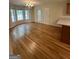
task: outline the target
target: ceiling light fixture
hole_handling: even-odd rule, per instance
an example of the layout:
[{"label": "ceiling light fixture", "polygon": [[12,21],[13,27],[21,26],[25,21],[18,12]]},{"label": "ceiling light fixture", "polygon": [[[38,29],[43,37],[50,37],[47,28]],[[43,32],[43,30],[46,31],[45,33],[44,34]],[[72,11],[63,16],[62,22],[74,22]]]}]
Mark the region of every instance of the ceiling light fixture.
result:
[{"label": "ceiling light fixture", "polygon": [[25,4],[25,6],[30,7],[28,8],[34,7],[37,3],[37,1],[31,0],[27,0]]}]

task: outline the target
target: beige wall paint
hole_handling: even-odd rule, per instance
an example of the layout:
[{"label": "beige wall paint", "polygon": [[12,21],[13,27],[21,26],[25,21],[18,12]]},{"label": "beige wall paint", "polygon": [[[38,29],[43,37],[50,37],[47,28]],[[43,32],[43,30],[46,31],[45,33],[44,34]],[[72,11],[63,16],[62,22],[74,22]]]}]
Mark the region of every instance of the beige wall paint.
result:
[{"label": "beige wall paint", "polygon": [[[35,22],[42,23],[55,26],[60,26],[56,24],[56,22],[60,16],[62,16],[66,15],[66,3],[64,2],[53,2],[51,3],[42,4],[40,5],[35,7],[35,11],[34,9],[35,15]],[[37,11],[40,10],[42,11],[42,18],[40,19],[37,18]]]}]

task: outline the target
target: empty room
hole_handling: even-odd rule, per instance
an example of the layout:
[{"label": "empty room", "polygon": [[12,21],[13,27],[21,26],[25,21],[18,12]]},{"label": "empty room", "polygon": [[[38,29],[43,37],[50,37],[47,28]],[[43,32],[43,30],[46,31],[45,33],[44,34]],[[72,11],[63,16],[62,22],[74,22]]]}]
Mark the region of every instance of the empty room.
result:
[{"label": "empty room", "polygon": [[70,59],[70,0],[9,0],[9,58],[12,59],[12,58],[17,59]]}]

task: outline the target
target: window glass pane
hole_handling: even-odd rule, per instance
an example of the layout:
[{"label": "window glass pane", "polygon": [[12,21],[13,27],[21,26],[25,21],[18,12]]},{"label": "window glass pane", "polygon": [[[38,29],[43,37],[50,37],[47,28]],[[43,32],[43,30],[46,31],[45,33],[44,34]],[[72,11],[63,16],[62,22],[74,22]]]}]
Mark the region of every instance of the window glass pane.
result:
[{"label": "window glass pane", "polygon": [[38,10],[38,19],[42,18],[41,17],[41,12],[42,11]]},{"label": "window glass pane", "polygon": [[27,19],[31,19],[31,14],[30,10],[25,10],[25,17],[26,21]]},{"label": "window glass pane", "polygon": [[12,22],[15,22],[16,21],[15,10],[13,9],[9,10],[11,11],[11,16]]},{"label": "window glass pane", "polygon": [[17,13],[17,20],[23,20],[23,10],[18,10],[16,11]]},{"label": "window glass pane", "polygon": [[38,20],[41,20],[42,18],[41,10],[38,10],[37,13],[38,16]]}]

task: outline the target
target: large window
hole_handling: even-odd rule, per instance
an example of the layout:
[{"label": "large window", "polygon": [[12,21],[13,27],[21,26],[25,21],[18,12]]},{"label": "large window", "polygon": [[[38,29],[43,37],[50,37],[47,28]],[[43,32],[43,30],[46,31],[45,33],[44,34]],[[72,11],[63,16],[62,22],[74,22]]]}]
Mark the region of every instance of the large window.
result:
[{"label": "large window", "polygon": [[42,10],[40,9],[38,9],[37,12],[37,16],[38,22],[42,22],[43,16]]},{"label": "large window", "polygon": [[14,22],[22,20],[30,20],[31,18],[31,10],[21,10],[11,9],[11,14],[12,22]]},{"label": "large window", "polygon": [[16,10],[17,14],[17,20],[23,20],[24,19],[23,16],[23,10]]},{"label": "large window", "polygon": [[15,10],[13,9],[11,9],[11,16],[12,22],[16,22]]},{"label": "large window", "polygon": [[38,19],[41,20],[42,16],[41,18],[42,13],[41,15],[41,10],[39,10],[37,11]]},{"label": "large window", "polygon": [[25,18],[26,20],[31,19],[31,11],[29,10],[25,10]]}]

